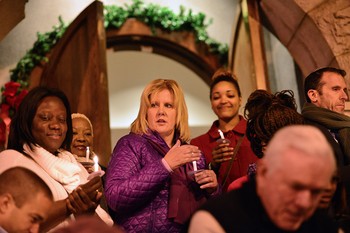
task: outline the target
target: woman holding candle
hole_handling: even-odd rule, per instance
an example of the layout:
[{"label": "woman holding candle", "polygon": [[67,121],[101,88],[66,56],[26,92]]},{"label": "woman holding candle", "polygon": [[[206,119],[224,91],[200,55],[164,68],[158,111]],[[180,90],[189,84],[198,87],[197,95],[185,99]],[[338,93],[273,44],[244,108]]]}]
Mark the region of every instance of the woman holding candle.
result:
[{"label": "woman holding candle", "polygon": [[69,151],[72,137],[72,122],[70,117],[70,109],[68,100],[64,93],[58,90],[44,87],[38,87],[31,90],[23,100],[12,120],[8,144],[9,149],[0,153],[0,173],[9,168],[16,166],[22,166],[31,170],[41,177],[51,189],[55,201],[48,218],[41,227],[40,231],[47,231],[59,225],[65,225],[76,216],[88,214],[97,213],[102,219],[111,224],[113,223],[108,214],[98,206],[102,193],[99,191],[103,185],[99,176],[87,181],[88,173]]},{"label": "woman holding candle", "polygon": [[250,144],[245,135],[247,121],[239,114],[239,109],[241,105],[241,93],[238,82],[231,72],[223,70],[218,70],[213,76],[210,88],[210,99],[212,109],[219,119],[214,121],[208,132],[191,140],[191,144],[197,146],[203,153],[209,168],[215,171],[218,175],[218,180],[223,186],[223,191],[225,192],[229,184],[236,179],[247,174],[248,165],[255,162],[257,159],[250,147]]},{"label": "woman holding candle", "polygon": [[84,114],[78,113],[73,113],[72,116],[73,135],[71,147],[71,153],[75,156],[76,160],[82,164],[89,173],[96,171],[96,163],[98,167],[98,164],[94,160],[94,158],[98,160],[97,155],[93,151],[93,127],[90,120]]},{"label": "woman holding candle", "polygon": [[[72,121],[73,135],[72,139],[71,150],[72,153],[78,162],[81,163],[91,176],[98,175],[102,176],[102,181],[104,185],[104,177],[105,169],[100,166],[98,162],[98,156],[94,153],[93,148],[93,140],[94,136],[92,123],[86,115],[79,113],[74,113],[71,115]],[[100,202],[101,207],[108,212],[108,210],[104,195],[103,195]],[[100,190],[103,192],[103,189]]]},{"label": "woman holding candle", "polygon": [[[215,173],[210,170],[202,170],[205,166],[204,158],[197,147],[186,143],[189,139],[188,114],[182,90],[174,80],[157,79],[148,84],[142,93],[140,107],[137,118],[131,125],[131,132],[119,140],[114,149],[107,171],[105,194],[109,206],[115,213],[111,215],[115,221],[124,227],[127,232],[180,232],[183,226],[195,209],[211,195],[217,192],[218,186]],[[198,171],[194,173],[193,162],[195,160]]]}]

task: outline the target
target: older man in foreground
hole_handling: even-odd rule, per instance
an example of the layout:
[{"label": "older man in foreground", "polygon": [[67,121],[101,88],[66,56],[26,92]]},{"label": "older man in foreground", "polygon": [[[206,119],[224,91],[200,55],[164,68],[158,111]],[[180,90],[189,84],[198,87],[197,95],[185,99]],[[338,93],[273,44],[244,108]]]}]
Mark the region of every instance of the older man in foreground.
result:
[{"label": "older man in foreground", "polygon": [[294,232],[341,232],[327,216],[315,211],[319,203],[323,191],[328,188],[337,168],[332,149],[322,133],[316,127],[296,125],[283,128],[277,132],[267,147],[265,155],[259,162],[256,177],[243,185],[241,189],[235,190],[207,203],[198,211],[192,217],[189,228],[189,233],[200,232],[213,232],[217,233],[228,232],[237,232],[241,233],[250,232],[281,232],[285,231]]}]

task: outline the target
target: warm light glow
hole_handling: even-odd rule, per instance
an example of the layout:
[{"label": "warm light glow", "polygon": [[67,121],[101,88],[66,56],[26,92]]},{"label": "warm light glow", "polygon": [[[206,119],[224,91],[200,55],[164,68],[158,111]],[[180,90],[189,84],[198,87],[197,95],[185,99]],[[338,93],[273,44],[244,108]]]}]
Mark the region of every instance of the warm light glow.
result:
[{"label": "warm light glow", "polygon": [[86,147],[86,162],[90,161],[89,160],[90,155],[90,151],[89,147]]},{"label": "warm light glow", "polygon": [[197,171],[197,165],[196,161],[192,161],[193,165],[193,167],[194,171]]},{"label": "warm light glow", "polygon": [[218,130],[218,131],[220,135],[221,139],[225,139],[223,132],[219,129]]},{"label": "warm light glow", "polygon": [[96,173],[99,169],[98,161],[98,157],[95,155],[93,159],[94,163],[94,170]]}]

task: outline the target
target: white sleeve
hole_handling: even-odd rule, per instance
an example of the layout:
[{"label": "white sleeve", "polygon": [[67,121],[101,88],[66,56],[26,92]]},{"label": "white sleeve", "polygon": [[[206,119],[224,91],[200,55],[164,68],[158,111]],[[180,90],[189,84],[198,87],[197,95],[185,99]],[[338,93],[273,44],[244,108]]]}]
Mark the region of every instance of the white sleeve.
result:
[{"label": "white sleeve", "polygon": [[225,231],[221,226],[217,220],[207,211],[200,210],[195,213],[191,219],[189,228],[188,233],[199,233],[197,232],[206,233],[225,233]]}]

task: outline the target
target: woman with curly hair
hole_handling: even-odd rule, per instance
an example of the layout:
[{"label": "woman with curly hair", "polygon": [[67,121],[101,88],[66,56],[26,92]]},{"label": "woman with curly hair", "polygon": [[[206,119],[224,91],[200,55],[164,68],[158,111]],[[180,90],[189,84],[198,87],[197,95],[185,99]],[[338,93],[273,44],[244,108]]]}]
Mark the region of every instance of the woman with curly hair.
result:
[{"label": "woman with curly hair", "polygon": [[285,126],[295,124],[304,124],[304,119],[297,111],[297,106],[295,102],[293,90],[284,90],[275,94],[272,94],[264,90],[256,90],[248,98],[244,111],[244,115],[248,120],[246,134],[251,144],[251,147],[256,156],[260,158],[263,156],[263,150],[274,134],[279,129]]},{"label": "woman with curly hair", "polygon": [[[246,135],[253,151],[258,158],[263,158],[264,149],[276,131],[285,126],[295,124],[304,124],[304,120],[301,114],[298,114],[293,91],[289,90],[284,90],[274,94],[270,93],[265,90],[256,90],[249,96],[244,110],[244,114],[247,119],[247,124]],[[248,176],[244,176],[236,180],[230,184],[228,190],[231,190],[240,187],[242,183],[248,179],[249,175],[255,174],[256,168],[256,164],[254,163],[249,165],[248,170]]]}]

